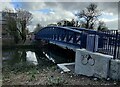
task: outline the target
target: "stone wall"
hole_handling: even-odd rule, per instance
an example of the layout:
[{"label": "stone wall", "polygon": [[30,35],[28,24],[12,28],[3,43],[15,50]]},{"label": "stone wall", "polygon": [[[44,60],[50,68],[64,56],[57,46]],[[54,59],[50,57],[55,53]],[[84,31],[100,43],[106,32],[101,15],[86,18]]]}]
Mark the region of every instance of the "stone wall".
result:
[{"label": "stone wall", "polygon": [[120,80],[120,60],[116,60],[118,59],[114,60],[112,58],[110,65],[110,76],[109,74],[110,78],[111,78],[115,80]]}]

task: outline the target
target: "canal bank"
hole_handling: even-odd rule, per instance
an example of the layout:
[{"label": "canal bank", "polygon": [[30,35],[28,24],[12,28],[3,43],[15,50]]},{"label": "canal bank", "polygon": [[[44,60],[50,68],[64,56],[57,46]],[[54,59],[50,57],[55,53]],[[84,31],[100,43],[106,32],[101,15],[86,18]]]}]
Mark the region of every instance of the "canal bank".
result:
[{"label": "canal bank", "polygon": [[[58,65],[56,64],[65,63],[69,63],[74,62],[75,54],[72,50],[64,49],[61,48],[55,45],[50,44],[42,45],[39,42],[37,46],[33,45],[33,47],[29,45],[25,46],[19,45],[12,47],[13,46],[4,48],[3,46],[2,55],[3,63],[2,72],[3,76],[2,78],[3,82],[3,86],[6,85],[119,85],[119,82],[110,80],[108,81],[107,81],[103,79],[99,79],[91,77],[87,77],[82,75],[77,75],[73,72],[64,72],[56,66]],[[30,52],[28,51],[35,53],[36,57],[38,61],[38,65],[32,65],[27,60],[26,55],[28,54],[25,52]],[[51,58],[56,62],[54,64],[52,60],[50,60],[48,59]],[[47,55],[49,56],[46,56]]]}]

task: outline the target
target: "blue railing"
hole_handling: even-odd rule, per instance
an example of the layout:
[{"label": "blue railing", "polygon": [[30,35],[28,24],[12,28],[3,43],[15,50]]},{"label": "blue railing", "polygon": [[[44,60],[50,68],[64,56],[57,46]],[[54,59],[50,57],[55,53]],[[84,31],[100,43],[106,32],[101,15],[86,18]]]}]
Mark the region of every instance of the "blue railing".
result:
[{"label": "blue railing", "polygon": [[118,30],[107,30],[109,31],[105,31],[99,34],[99,39],[100,37],[99,42],[98,46],[99,45],[102,45],[101,48],[98,48],[98,52],[100,52],[106,54],[112,55],[114,59],[116,58],[120,59],[120,55],[119,51],[120,47],[120,33],[119,35]]},{"label": "blue railing", "polygon": [[98,35],[98,52],[111,55],[115,57],[113,58],[118,58],[120,59],[120,33],[119,34],[117,30],[110,30],[102,32],[88,29],[81,28],[69,27],[63,27],[51,26],[49,27],[45,27],[42,29],[37,33],[36,32],[35,39],[37,40],[44,39],[42,40],[53,41],[58,41],[64,43],[72,44],[78,46],[80,48],[86,48],[86,45],[87,35],[91,34],[94,35]]},{"label": "blue railing", "polygon": [[79,45],[80,48],[85,48],[86,47],[86,43],[87,35],[86,34],[81,32],[81,31],[70,29],[72,28],[60,27],[47,27],[43,28],[42,30],[39,30],[41,31],[37,33],[35,39],[38,39],[36,40],[41,39],[52,41],[51,40],[63,42],[68,43],[68,44]]}]

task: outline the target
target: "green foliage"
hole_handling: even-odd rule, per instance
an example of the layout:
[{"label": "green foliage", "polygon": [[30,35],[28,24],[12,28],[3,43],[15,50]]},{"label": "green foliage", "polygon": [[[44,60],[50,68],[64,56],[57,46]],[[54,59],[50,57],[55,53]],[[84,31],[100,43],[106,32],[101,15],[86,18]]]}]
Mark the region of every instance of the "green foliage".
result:
[{"label": "green foliage", "polygon": [[59,26],[70,26],[75,27],[76,22],[75,21],[73,18],[71,21],[65,20],[60,21],[56,24]]},{"label": "green foliage", "polygon": [[98,28],[98,31],[107,31],[108,29],[105,25],[104,27]]},{"label": "green foliage", "polygon": [[48,78],[48,85],[61,85],[65,83],[65,80],[60,77],[56,77],[53,76],[49,77]]},{"label": "green foliage", "polygon": [[6,18],[7,19],[6,22],[7,23],[6,30],[9,34],[13,36],[15,44],[16,43],[17,44],[20,39],[19,35],[20,37],[20,35],[17,29],[17,24],[14,16],[13,18],[11,15],[11,13],[6,13],[5,19]]},{"label": "green foliage", "polygon": [[17,9],[15,14],[14,12],[13,12],[9,9],[5,9],[4,13],[7,15],[3,18],[5,18],[7,23],[6,27],[6,31],[11,35],[13,36],[14,40],[14,42],[17,44],[21,39],[24,43],[26,39],[26,33],[27,35],[26,31],[27,33],[26,27],[30,22],[32,18],[32,14],[28,11],[21,9]]},{"label": "green foliage", "polygon": [[103,21],[99,21],[98,29],[96,30],[101,31],[107,31],[108,29],[106,26],[106,25]]},{"label": "green foliage", "polygon": [[42,27],[41,24],[37,24],[35,29],[34,32],[35,33],[37,33],[40,29],[41,31]]}]

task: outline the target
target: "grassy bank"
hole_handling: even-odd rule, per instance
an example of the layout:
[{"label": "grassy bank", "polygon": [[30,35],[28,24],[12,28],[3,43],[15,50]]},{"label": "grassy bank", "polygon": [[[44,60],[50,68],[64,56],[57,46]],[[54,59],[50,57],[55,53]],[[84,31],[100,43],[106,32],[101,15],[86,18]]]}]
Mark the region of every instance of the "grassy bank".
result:
[{"label": "grassy bank", "polygon": [[62,72],[57,66],[51,63],[51,65],[49,66],[45,65],[43,66],[34,66],[26,64],[19,64],[13,67],[5,66],[3,68],[3,85],[57,85],[55,86],[60,85],[106,85],[104,86],[109,85],[120,85],[119,82],[114,81],[110,80],[112,81],[107,81],[103,79],[96,79],[80,75],[76,75],[76,74],[70,72],[66,73]]},{"label": "grassy bank", "polygon": [[[11,85],[11,86],[15,85],[14,87],[18,85],[23,85],[21,86],[28,85],[56,85],[54,86],[69,85],[67,86],[72,85],[102,85],[100,86],[118,85],[116,86],[120,85],[120,82],[118,81],[108,80],[108,81],[104,79],[99,79],[91,77],[87,77],[82,75],[77,75],[73,72],[69,72],[65,73],[58,68],[56,64],[53,63],[43,56],[42,55],[39,59],[42,61],[38,63],[40,64],[36,66],[34,66],[27,62],[23,62],[23,60],[21,60],[18,62],[14,64],[13,63],[10,65],[6,63],[3,63],[2,68],[2,78],[3,86],[8,85],[6,86]],[[58,51],[58,54],[61,55],[60,53],[64,52],[60,47],[55,48],[55,45],[45,45],[38,43],[37,44],[39,45],[30,44],[29,46],[28,44],[20,45],[21,44],[17,45],[3,46],[4,49],[25,48],[33,48],[31,47],[38,49],[42,49],[37,47],[39,46],[40,47],[44,46],[42,47],[46,48],[45,47],[49,49],[49,51]],[[74,54],[73,51],[66,51],[66,56],[70,57],[75,56],[75,52]],[[15,59],[19,59],[16,55],[15,58]],[[38,53],[39,54],[40,54],[39,50]]]}]

